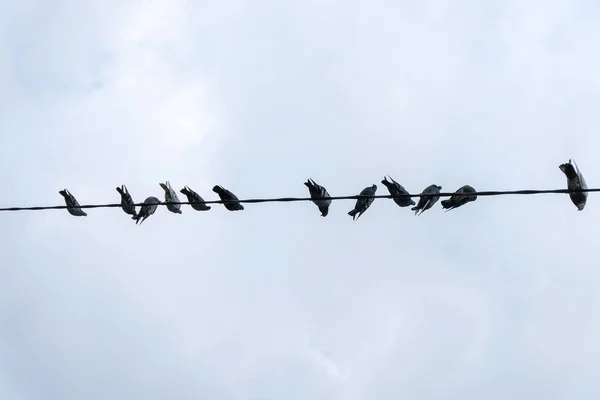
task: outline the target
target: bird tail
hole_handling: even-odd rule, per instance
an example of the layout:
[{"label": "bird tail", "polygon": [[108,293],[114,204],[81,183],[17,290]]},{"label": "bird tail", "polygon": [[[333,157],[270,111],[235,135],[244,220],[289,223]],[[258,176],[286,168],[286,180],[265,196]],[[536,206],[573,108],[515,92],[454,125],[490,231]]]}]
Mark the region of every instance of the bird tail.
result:
[{"label": "bird tail", "polygon": [[322,216],[324,217],[328,215],[328,208],[330,207],[326,206],[322,206],[318,208],[321,213],[321,217]]},{"label": "bird tail", "polygon": [[170,189],[163,183],[159,183],[159,184],[163,190],[167,191]]},{"label": "bird tail", "polygon": [[64,190],[60,190],[59,193],[60,194],[64,197],[66,198],[68,196],[67,191],[67,189],[62,189]]},{"label": "bird tail", "polygon": [[184,187],[184,188],[180,190],[180,193],[185,194],[183,195],[189,196],[191,194],[188,188],[189,187]]},{"label": "bird tail", "polygon": [[441,203],[442,207],[445,208],[451,208],[452,204],[452,201],[449,199],[445,200],[442,200]]},{"label": "bird tail", "polygon": [[357,213],[357,210],[354,209],[352,210],[349,212],[348,211],[348,215],[352,216],[353,217],[353,221],[354,220]]},{"label": "bird tail", "polygon": [[116,189],[119,194],[124,195],[124,189],[123,191],[122,187],[117,187]]}]

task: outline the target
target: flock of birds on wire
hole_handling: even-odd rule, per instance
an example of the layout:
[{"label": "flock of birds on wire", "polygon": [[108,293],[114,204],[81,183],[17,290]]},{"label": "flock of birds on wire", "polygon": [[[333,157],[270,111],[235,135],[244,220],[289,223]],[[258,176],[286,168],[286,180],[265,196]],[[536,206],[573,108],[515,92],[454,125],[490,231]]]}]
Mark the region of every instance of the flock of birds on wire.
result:
[{"label": "flock of birds on wire", "polygon": [[[439,194],[442,187],[434,184],[428,186],[421,192],[419,200],[416,205],[403,186],[390,177],[384,177],[382,184],[386,186],[395,203],[401,207],[415,206],[410,209],[418,215],[432,208],[440,198]],[[155,212],[161,201],[153,196],[146,198],[138,212],[136,212],[135,204],[126,186],[116,187],[116,191],[121,195],[121,208],[127,214],[131,215],[133,220],[140,224]],[[328,215],[331,198],[325,187],[318,184],[310,178],[304,184],[308,188],[312,202],[317,206],[323,217]],[[442,207],[448,211],[462,206],[477,199],[476,191],[471,185],[463,185],[449,199],[441,201]],[[566,175],[568,190],[587,190],[587,184],[573,159],[569,162],[559,165],[559,169]],[[354,207],[348,214],[356,221],[372,204],[378,187],[374,184],[361,190]],[[211,190],[218,194],[225,208],[230,211],[240,211],[244,209],[237,196],[221,186],[217,185]],[[164,191],[166,207],[171,213],[182,214],[180,202],[176,192],[168,181],[160,184]],[[187,186],[179,191],[186,196],[192,208],[197,211],[207,211],[211,209],[200,195]],[[74,216],[87,216],[74,196],[65,188],[59,192],[64,198],[69,213]],[[569,192],[570,198],[579,211],[584,209],[587,199],[587,192]]]}]

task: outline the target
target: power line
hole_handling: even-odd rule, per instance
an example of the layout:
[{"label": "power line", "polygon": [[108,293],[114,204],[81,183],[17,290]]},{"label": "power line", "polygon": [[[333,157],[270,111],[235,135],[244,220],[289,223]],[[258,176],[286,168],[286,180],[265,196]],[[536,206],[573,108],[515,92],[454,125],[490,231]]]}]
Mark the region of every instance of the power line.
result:
[{"label": "power line", "polygon": [[[260,203],[283,202],[292,202],[322,200],[355,200],[361,198],[387,198],[385,199],[416,197],[450,197],[456,193],[451,192],[442,192],[433,194],[408,194],[400,196],[385,195],[365,196],[358,195],[348,196],[333,196],[326,198],[294,197],[272,198],[242,199],[236,201],[241,203]],[[549,189],[535,190],[531,189],[523,190],[489,191],[484,191],[468,193],[469,196],[475,195],[480,196],[519,195],[552,194],[562,194],[588,192],[600,192],[600,188],[588,188],[586,189]],[[0,208],[0,211],[37,211],[59,209],[68,209],[66,205],[58,206],[13,207]],[[235,201],[212,200],[203,202],[162,202],[158,204],[162,206],[174,204],[186,205],[197,204],[221,204],[230,203]],[[93,208],[105,208],[122,207],[121,203],[113,203],[109,204],[102,204],[80,205],[80,209]],[[132,206],[140,206],[145,205],[142,203],[136,203]]]}]

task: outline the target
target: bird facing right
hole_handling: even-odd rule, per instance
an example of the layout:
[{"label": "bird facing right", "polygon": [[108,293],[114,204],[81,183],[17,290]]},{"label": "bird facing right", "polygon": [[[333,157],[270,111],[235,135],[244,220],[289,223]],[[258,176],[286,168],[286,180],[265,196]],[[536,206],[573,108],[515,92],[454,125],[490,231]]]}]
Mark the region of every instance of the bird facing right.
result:
[{"label": "bird facing right", "polygon": [[421,195],[431,195],[429,196],[421,196],[418,203],[415,207],[411,208],[411,210],[415,211],[415,215],[420,215],[425,211],[429,209],[439,200],[440,196],[430,196],[439,192],[443,188],[438,185],[432,184],[426,188],[422,191]]},{"label": "bird facing right", "polygon": [[140,224],[146,219],[153,214],[154,214],[160,201],[158,198],[152,196],[147,198],[143,203],[138,214],[131,218],[136,221],[136,224]]},{"label": "bird facing right", "polygon": [[74,216],[87,216],[87,213],[80,208],[80,205],[76,199],[66,188],[58,192],[64,197],[64,199],[67,207],[67,211]]},{"label": "bird facing right", "polygon": [[228,190],[219,185],[215,185],[212,190],[218,194],[226,209],[230,211],[237,211],[244,210],[244,206],[240,203],[238,197]]},{"label": "bird facing right", "polygon": [[380,182],[387,187],[389,192],[391,196],[394,196],[393,200],[397,205],[401,207],[405,207],[415,205],[415,202],[409,197],[405,195],[409,194],[407,190],[401,185],[393,179],[394,178],[389,177],[390,181],[387,180],[388,176],[383,178],[385,179]]},{"label": "bird facing right", "polygon": [[448,211],[461,206],[469,202],[475,201],[477,199],[477,195],[471,194],[477,191],[471,186],[469,185],[464,185],[457,190],[449,199],[441,201],[442,207]]},{"label": "bird facing right", "polygon": [[[352,216],[353,220],[357,220],[372,204],[375,198],[373,197],[362,197],[357,199],[354,209],[349,212],[348,211],[348,215]],[[359,196],[375,196],[376,191],[377,187],[374,183],[373,185],[364,189],[360,192]]]},{"label": "bird facing right", "polygon": [[191,204],[190,204],[193,209],[199,211],[207,211],[211,209],[211,206],[206,205],[204,199],[197,193],[187,186],[179,191],[186,196]]}]

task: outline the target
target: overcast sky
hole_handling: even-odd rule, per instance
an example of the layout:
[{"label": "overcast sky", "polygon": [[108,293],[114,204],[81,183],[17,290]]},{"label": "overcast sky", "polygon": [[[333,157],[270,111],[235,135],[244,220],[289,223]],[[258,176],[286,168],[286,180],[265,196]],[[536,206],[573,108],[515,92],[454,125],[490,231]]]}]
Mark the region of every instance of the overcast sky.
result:
[{"label": "overcast sky", "polygon": [[[445,214],[439,204],[419,217],[381,198],[355,223],[347,214],[354,201],[335,201],[325,219],[311,203],[248,204],[243,212],[229,212],[219,205],[202,214],[185,205],[180,216],[161,208],[140,226],[119,209],[90,209],[86,218],[71,217],[66,210],[0,213],[0,398],[8,400],[151,399],[295,400],[422,399],[587,399],[600,397],[600,274],[596,260],[600,223],[598,196],[592,194],[580,213],[565,195],[487,197]],[[435,183],[450,192],[467,183],[480,190],[564,188],[567,181],[557,166],[575,157],[591,188],[600,183],[600,73],[600,4],[583,0],[429,1],[95,0],[1,0],[0,5],[0,169],[3,191],[0,206],[61,205],[60,189],[68,188],[82,204],[119,202],[116,186],[126,184],[136,201],[164,194],[158,183],[167,180],[178,190],[187,184],[207,200],[217,198],[210,188],[219,183],[243,198],[308,195],[304,181],[310,176],[334,195],[354,195],[374,183],[386,195],[381,179],[387,173],[413,193]]]}]

